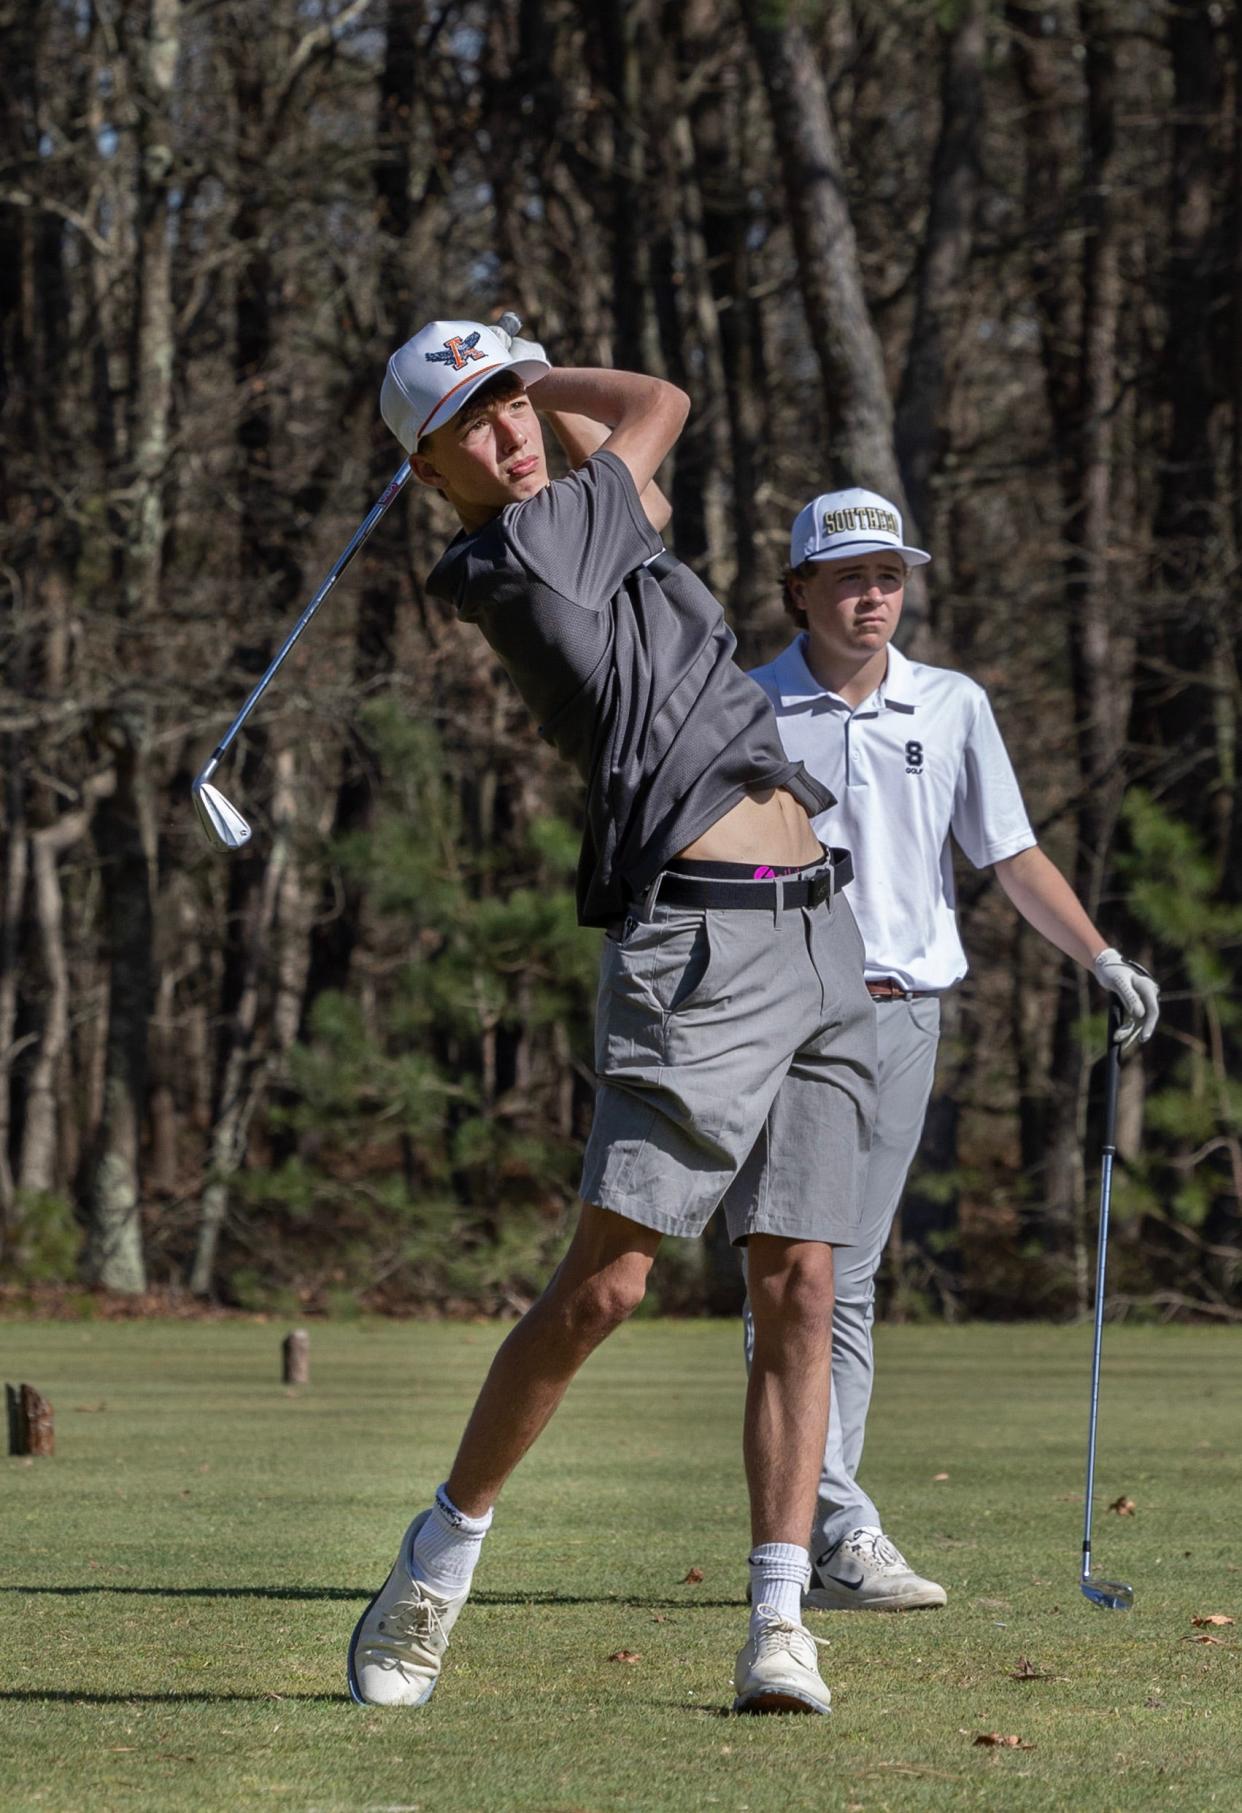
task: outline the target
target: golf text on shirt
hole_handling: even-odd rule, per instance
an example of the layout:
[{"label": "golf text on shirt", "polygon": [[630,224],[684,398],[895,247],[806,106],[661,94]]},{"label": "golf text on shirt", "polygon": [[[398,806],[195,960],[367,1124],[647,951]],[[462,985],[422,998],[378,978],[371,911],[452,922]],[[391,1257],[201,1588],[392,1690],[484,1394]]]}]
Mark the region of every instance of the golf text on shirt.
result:
[{"label": "golf text on shirt", "polygon": [[786,754],[805,763],[837,796],[837,806],[812,823],[823,840],[846,845],[855,853],[856,877],[849,896],[866,948],[866,973],[869,978],[892,977],[910,990],[941,992],[965,975],[967,964],[956,921],[950,833],[976,869],[1006,859],[1036,844],[1018,785],[985,691],[972,680],[951,670],[911,662],[890,644],[886,677],[872,695],[853,709],[818,683],[806,663],[804,634],[752,675],[772,701]]}]

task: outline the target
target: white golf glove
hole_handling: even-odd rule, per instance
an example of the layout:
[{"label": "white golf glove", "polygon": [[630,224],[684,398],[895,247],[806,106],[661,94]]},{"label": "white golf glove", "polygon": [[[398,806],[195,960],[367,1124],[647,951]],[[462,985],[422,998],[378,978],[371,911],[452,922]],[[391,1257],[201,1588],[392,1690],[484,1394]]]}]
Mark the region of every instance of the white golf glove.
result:
[{"label": "white golf glove", "polygon": [[543,346],[539,343],[519,337],[521,325],[520,318],[510,312],[503,315],[493,329],[505,343],[512,357],[516,359],[537,359],[550,364]]},{"label": "white golf glove", "polygon": [[1159,1019],[1159,989],[1156,982],[1142,966],[1124,958],[1116,949],[1109,947],[1094,959],[1093,968],[1101,985],[1118,996],[1126,1016],[1116,1035],[1117,1042],[1123,1052],[1128,1052],[1136,1043],[1150,1040]]}]

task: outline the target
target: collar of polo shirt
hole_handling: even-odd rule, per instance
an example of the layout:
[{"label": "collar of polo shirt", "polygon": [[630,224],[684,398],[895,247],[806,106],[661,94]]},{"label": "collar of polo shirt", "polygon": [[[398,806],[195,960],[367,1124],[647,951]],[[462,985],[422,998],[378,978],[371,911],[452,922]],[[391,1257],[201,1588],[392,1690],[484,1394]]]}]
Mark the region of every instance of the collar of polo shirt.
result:
[{"label": "collar of polo shirt", "polygon": [[[773,673],[778,682],[782,709],[810,708],[826,697],[838,697],[820,684],[811,671],[806,659],[807,634],[803,631],[773,663]],[[885,676],[871,696],[880,706],[913,711],[917,705],[918,689],[914,666],[891,642],[888,646],[888,664]]]}]

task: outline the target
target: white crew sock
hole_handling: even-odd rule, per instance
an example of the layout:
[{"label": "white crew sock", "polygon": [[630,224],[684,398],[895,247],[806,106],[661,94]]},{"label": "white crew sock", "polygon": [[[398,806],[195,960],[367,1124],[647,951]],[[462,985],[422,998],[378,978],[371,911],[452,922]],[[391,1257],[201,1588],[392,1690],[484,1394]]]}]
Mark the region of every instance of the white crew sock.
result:
[{"label": "white crew sock", "polygon": [[458,1594],[469,1587],[485,1536],[492,1523],[493,1511],[490,1507],[482,1517],[470,1517],[456,1508],[442,1484],[437,1490],[432,1510],[416,1534],[410,1555],[410,1570],[413,1577],[446,1594]]},{"label": "white crew sock", "polygon": [[760,1545],[753,1550],[749,1558],[752,1606],[750,1632],[754,1637],[760,1624],[768,1620],[759,1616],[762,1609],[794,1624],[801,1624],[801,1598],[811,1576],[808,1549],[794,1545],[774,1542]]}]

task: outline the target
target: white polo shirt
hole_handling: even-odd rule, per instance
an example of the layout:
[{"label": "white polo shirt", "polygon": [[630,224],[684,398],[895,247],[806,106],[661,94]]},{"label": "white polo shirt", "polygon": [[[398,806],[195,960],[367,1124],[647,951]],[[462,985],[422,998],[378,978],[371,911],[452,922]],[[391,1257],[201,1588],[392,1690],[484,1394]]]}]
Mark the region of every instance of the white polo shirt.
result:
[{"label": "white polo shirt", "polygon": [[959,672],[909,661],[890,644],[887,675],[871,696],[854,708],[819,684],[805,662],[805,634],[752,675],[772,701],[786,753],[832,790],[839,804],[812,822],[822,840],[850,848],[857,876],[848,893],[866,948],[868,978],[892,977],[910,990],[943,992],[966,974],[967,962],[957,927],[950,833],[976,868],[989,866],[1036,844],[1014,772],[983,688]]}]

